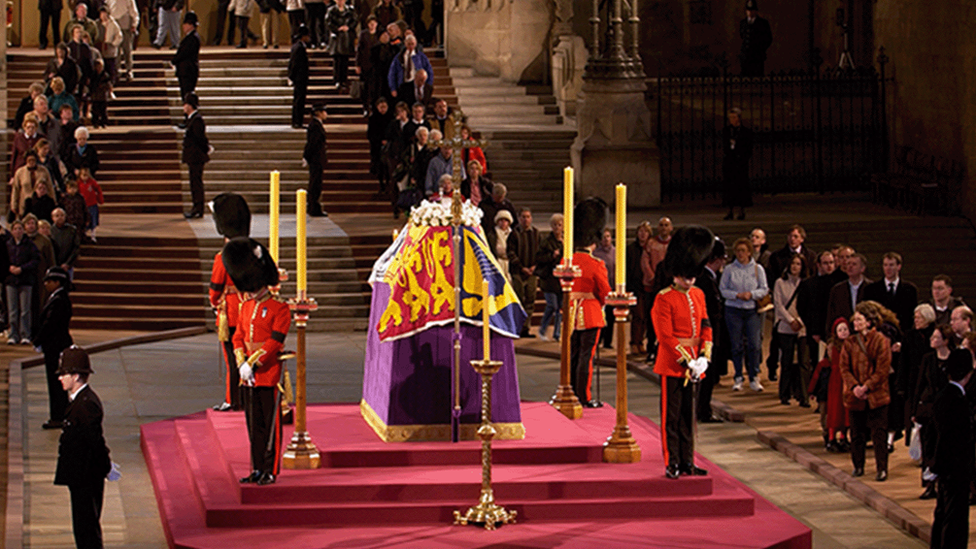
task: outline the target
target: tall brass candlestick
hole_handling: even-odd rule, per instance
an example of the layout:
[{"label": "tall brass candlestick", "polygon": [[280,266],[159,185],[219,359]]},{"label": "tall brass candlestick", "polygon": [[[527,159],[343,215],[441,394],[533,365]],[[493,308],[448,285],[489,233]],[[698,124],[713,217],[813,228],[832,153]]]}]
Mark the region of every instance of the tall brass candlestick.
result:
[{"label": "tall brass candlestick", "polygon": [[306,406],[306,336],[305,332],[310,312],[317,309],[317,304],[314,299],[307,296],[307,276],[305,190],[299,190],[297,195],[296,238],[298,289],[296,297],[288,302],[294,314],[298,341],[296,355],[296,395],[295,430],[283,456],[282,466],[287,469],[317,469],[320,465],[320,455],[307,430]]},{"label": "tall brass candlestick", "polygon": [[603,461],[613,463],[633,463],[641,460],[641,450],[631,433],[627,420],[628,404],[626,347],[626,329],[630,307],[636,304],[636,298],[631,294],[626,292],[626,218],[626,186],[621,183],[616,186],[616,266],[615,275],[616,291],[608,296],[606,303],[613,307],[617,334],[616,349],[617,353],[616,376],[616,424],[613,432],[604,445]]},{"label": "tall brass candlestick", "polygon": [[571,384],[570,343],[572,328],[570,309],[570,295],[575,278],[581,276],[580,268],[572,264],[572,256],[566,256],[560,265],[553,269],[553,274],[560,279],[563,296],[563,325],[561,337],[560,380],[554,395],[549,402],[569,419],[577,419],[582,417],[582,406],[574,392]]},{"label": "tall brass candlestick", "polygon": [[481,424],[477,433],[482,442],[482,486],[478,504],[468,509],[464,516],[458,511],[454,511],[454,523],[463,525],[472,524],[483,524],[486,530],[494,530],[500,524],[510,524],[515,522],[517,512],[507,510],[495,503],[491,483],[491,471],[492,461],[491,446],[496,430],[491,423],[492,398],[491,391],[491,379],[500,368],[503,362],[490,360],[489,293],[488,280],[482,280],[484,355],[483,360],[472,360],[471,365],[481,375],[482,383]]}]

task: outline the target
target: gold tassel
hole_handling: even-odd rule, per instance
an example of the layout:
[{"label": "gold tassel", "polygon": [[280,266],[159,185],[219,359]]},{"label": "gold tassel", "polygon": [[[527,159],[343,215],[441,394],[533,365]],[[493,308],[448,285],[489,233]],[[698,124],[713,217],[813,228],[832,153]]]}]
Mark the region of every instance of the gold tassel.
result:
[{"label": "gold tassel", "polygon": [[284,387],[283,391],[284,395],[284,401],[289,404],[294,404],[294,396],[293,387],[290,378],[290,374],[287,368],[285,368],[284,375]]},{"label": "gold tassel", "polygon": [[222,307],[218,310],[217,321],[218,340],[221,342],[226,342],[230,340],[229,326],[229,322],[225,307]]}]

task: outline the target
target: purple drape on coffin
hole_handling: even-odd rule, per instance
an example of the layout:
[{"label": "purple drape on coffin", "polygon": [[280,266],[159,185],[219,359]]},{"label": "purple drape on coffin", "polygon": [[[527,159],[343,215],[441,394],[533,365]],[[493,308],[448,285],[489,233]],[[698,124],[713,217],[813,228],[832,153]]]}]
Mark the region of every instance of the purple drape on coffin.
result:
[{"label": "purple drape on coffin", "polygon": [[[363,398],[386,425],[449,425],[451,420],[451,364],[453,352],[453,324],[433,327],[414,335],[393,341],[381,342],[376,328],[389,300],[390,286],[378,280],[373,287],[364,372]],[[491,358],[504,363],[492,380],[492,421],[498,423],[521,423],[519,390],[513,339],[492,333]],[[461,423],[475,424],[480,422],[480,377],[469,364],[471,360],[483,358],[482,328],[461,322]]]}]

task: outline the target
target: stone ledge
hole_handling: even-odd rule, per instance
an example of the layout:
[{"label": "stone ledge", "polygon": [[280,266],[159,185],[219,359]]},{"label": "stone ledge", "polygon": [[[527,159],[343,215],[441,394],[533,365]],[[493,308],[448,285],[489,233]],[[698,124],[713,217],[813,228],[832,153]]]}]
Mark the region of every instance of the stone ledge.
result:
[{"label": "stone ledge", "polygon": [[930,542],[931,524],[901,506],[893,500],[883,495],[867,484],[849,474],[775,432],[765,431],[756,431],[756,437],[758,441],[786,455],[801,465],[842,489],[865,505],[877,511],[895,526],[926,543]]}]

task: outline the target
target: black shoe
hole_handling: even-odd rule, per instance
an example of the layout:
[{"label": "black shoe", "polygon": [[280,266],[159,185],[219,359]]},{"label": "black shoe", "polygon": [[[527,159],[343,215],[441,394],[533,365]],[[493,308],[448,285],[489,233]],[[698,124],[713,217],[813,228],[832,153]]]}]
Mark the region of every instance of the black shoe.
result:
[{"label": "black shoe", "polygon": [[791,403],[789,399],[781,399],[780,401],[782,405],[786,405],[787,406],[791,405]]},{"label": "black shoe", "polygon": [[879,482],[883,482],[886,481],[888,475],[886,470],[882,470],[877,473],[875,480]]},{"label": "black shoe", "polygon": [[678,479],[680,475],[680,471],[678,465],[670,465],[666,467],[665,476],[670,479]]},{"label": "black shoe", "polygon": [[809,408],[812,406],[811,405],[808,401],[804,401],[802,399],[799,403],[799,406],[803,408]]},{"label": "black shoe", "polygon": [[778,379],[777,374],[774,372],[769,372],[768,376],[768,381],[777,381]]},{"label": "black shoe", "polygon": [[305,127],[301,124],[292,124],[292,128],[295,129],[302,129]]},{"label": "black shoe", "polygon": [[924,492],[919,496],[919,499],[924,500],[933,499],[937,498],[937,492],[935,487],[935,483],[930,483],[926,488]]},{"label": "black shoe", "polygon": [[864,471],[863,468],[855,468],[852,473],[853,478],[854,477],[860,477],[864,475]]},{"label": "black shoe", "polygon": [[242,43],[235,46],[235,49],[244,49],[247,47],[246,44]]},{"label": "black shoe", "polygon": [[59,421],[49,420],[42,425],[42,429],[46,430],[50,430],[61,429],[63,426],[63,422]]},{"label": "black shoe", "polygon": [[893,453],[894,449],[894,448],[893,444],[889,443],[888,445],[887,443],[887,451],[889,455]]},{"label": "black shoe", "polygon": [[323,210],[319,209],[317,210],[309,211],[308,215],[312,217],[328,217],[328,213]]},{"label": "black shoe", "polygon": [[604,404],[598,400],[593,399],[585,403],[584,402],[584,407],[589,408],[599,408],[603,407]]},{"label": "black shoe", "polygon": [[184,212],[183,216],[187,219],[201,218],[204,216],[203,215],[202,211],[192,210],[188,212]]},{"label": "black shoe", "polygon": [[264,472],[256,482],[256,484],[261,485],[267,485],[275,483],[276,479],[274,475],[270,472]]},{"label": "black shoe", "polygon": [[846,439],[842,439],[837,443],[840,451],[845,453],[850,452],[850,443]]},{"label": "black shoe", "polygon": [[828,453],[841,453],[842,449],[838,443],[834,441],[830,441],[826,443],[825,448]]},{"label": "black shoe", "polygon": [[693,463],[689,463],[681,466],[679,468],[680,473],[684,475],[693,476],[703,476],[707,475],[707,470],[697,467]]},{"label": "black shoe", "polygon": [[723,216],[723,220],[732,220],[733,218],[733,214],[734,213],[730,212],[724,217]]},{"label": "black shoe", "polygon": [[262,471],[254,470],[249,476],[243,477],[239,479],[239,482],[243,484],[248,483],[257,483],[262,477]]}]

